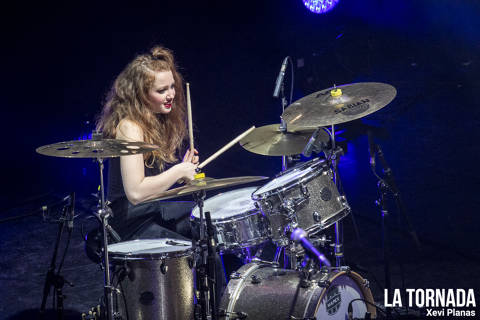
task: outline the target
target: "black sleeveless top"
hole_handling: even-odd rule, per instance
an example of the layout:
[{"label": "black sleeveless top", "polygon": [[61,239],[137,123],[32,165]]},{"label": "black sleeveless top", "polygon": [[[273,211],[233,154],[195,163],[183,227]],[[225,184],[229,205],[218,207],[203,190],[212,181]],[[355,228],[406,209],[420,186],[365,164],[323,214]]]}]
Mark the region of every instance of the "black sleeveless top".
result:
[{"label": "black sleeveless top", "polygon": [[[120,158],[115,158],[109,159],[108,171],[107,199],[110,203],[110,207],[112,210],[113,216],[109,219],[109,223],[113,229],[117,232],[122,239],[122,241],[129,239],[144,225],[148,223],[152,220],[152,216],[142,214],[141,205],[133,206],[128,200],[123,186],[123,182],[121,174],[120,162]],[[159,174],[161,172],[158,167],[152,168],[145,167],[145,176],[151,176]]]}]

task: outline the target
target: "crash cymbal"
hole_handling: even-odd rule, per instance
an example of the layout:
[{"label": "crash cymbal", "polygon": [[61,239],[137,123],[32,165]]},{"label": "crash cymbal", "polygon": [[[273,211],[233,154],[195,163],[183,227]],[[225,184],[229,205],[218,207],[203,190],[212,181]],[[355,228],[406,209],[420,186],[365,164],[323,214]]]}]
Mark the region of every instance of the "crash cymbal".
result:
[{"label": "crash cymbal", "polygon": [[372,82],[366,82],[343,85],[316,92],[298,100],[286,108],[282,116],[287,124],[289,129],[293,130],[304,129],[314,129],[319,127],[332,125],[346,122],[363,117],[376,111],[384,107],[393,100],[396,95],[396,89],[389,84]]},{"label": "crash cymbal", "polygon": [[39,147],[35,152],[45,155],[50,156],[70,158],[104,158],[117,157],[127,155],[140,154],[152,151],[158,149],[158,146],[141,142],[135,142],[113,139],[102,139],[98,140],[76,140],[56,143]]},{"label": "crash cymbal", "polygon": [[191,181],[185,185],[180,187],[168,190],[164,192],[158,197],[152,200],[146,201],[148,202],[167,199],[177,197],[189,195],[202,190],[206,191],[229,187],[237,185],[242,184],[268,179],[268,177],[260,176],[243,176],[241,177],[237,177],[217,179],[207,177],[200,179]]},{"label": "crash cymbal", "polygon": [[[300,154],[303,150],[312,135],[312,130],[308,131],[298,131],[294,132],[289,130],[284,133],[279,130],[279,124],[274,124],[256,128],[247,136],[240,140],[240,145],[247,150],[254,153],[270,156],[286,156]],[[320,141],[328,142],[328,134],[321,130],[320,137]]]}]

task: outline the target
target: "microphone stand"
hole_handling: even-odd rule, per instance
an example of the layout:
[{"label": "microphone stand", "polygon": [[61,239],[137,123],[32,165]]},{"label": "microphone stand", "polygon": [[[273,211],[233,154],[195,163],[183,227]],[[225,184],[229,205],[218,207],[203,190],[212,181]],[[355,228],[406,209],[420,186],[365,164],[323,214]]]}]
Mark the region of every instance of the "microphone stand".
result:
[{"label": "microphone stand", "polygon": [[[279,74],[277,78],[273,94],[274,99],[279,97],[279,92],[280,90],[281,97],[282,115],[287,105],[287,100],[285,96],[284,87],[284,81],[285,71],[288,65],[289,60],[291,64],[291,59],[288,55],[284,60]],[[287,126],[285,122],[280,115],[281,122],[279,128],[280,132],[285,133],[287,132]],[[282,157],[282,171],[285,171],[287,168],[287,158],[284,154]],[[293,85],[293,65],[292,67],[292,87]]]},{"label": "microphone stand", "polygon": [[207,240],[208,258],[207,262],[208,268],[208,277],[209,283],[210,297],[211,319],[213,320],[217,320],[216,295],[216,246],[214,237],[215,229],[212,223],[211,219],[210,212],[205,212],[206,223],[207,227]]},{"label": "microphone stand", "polygon": [[377,154],[381,163],[383,168],[383,172],[385,176],[385,180],[388,186],[395,201],[398,210],[405,220],[407,224],[408,230],[417,247],[418,251],[422,251],[421,244],[418,237],[416,232],[406,211],[406,208],[402,199],[394,177],[391,169],[386,161],[382,150],[379,145],[375,145]]},{"label": "microphone stand", "polygon": [[[379,198],[375,202],[380,211],[382,219],[382,232],[383,254],[385,278],[385,288],[388,293],[387,300],[391,295],[391,287],[390,264],[391,251],[390,244],[390,216],[386,201],[386,197],[390,194],[392,195],[395,201],[398,211],[404,218],[406,220],[409,231],[419,251],[421,251],[421,246],[417,235],[411,224],[410,220],[405,210],[404,204],[402,200],[391,169],[386,161],[382,150],[379,145],[373,142],[373,138],[369,134],[369,144],[373,150],[371,150],[372,158],[370,161],[372,171],[378,180],[377,186]],[[376,172],[376,168],[374,158],[375,154],[378,155],[381,165],[382,163],[384,178],[382,179]],[[390,306],[385,308],[387,319],[391,319],[392,309]]]},{"label": "microphone stand", "polygon": [[[282,113],[282,115],[284,111],[286,106],[287,106],[287,102],[284,91],[284,83],[282,78],[281,89],[281,97]],[[287,131],[287,125],[282,116],[280,116],[281,123],[280,124],[279,129],[282,133],[286,133]],[[283,155],[282,158],[282,171],[283,171],[287,170],[288,166],[287,161],[287,156]]]},{"label": "microphone stand", "polygon": [[[40,310],[40,315],[45,313],[46,302],[52,285],[55,289],[54,297],[56,294],[57,302],[56,300],[57,319],[62,320],[64,308],[63,303],[64,297],[62,290],[65,283],[69,284],[72,288],[74,284],[65,279],[60,273],[66,253],[67,252],[73,227],[75,194],[73,191],[70,197],[70,205],[63,207],[59,222],[59,226],[54,250],[49,269],[47,273],[43,291],[43,295]],[[61,263],[56,272],[56,261],[61,237],[65,226],[65,222],[67,222],[68,234],[68,240]]]}]

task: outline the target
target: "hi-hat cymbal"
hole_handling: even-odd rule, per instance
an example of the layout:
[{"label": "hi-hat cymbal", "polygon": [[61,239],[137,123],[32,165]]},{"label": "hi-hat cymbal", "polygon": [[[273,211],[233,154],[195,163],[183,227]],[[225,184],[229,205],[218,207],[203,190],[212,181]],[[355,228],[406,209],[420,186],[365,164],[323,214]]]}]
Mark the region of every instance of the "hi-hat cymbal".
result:
[{"label": "hi-hat cymbal", "polygon": [[366,82],[343,85],[316,92],[298,100],[286,108],[282,116],[289,128],[294,130],[303,129],[310,129],[342,123],[361,118],[378,110],[384,107],[393,100],[396,95],[396,89],[389,84],[372,82]]},{"label": "hi-hat cymbal", "polygon": [[45,155],[50,156],[70,158],[104,158],[117,157],[127,155],[140,154],[153,151],[159,148],[158,146],[142,142],[136,142],[114,139],[102,139],[98,140],[76,140],[56,143],[39,147],[35,152]]},{"label": "hi-hat cymbal", "polygon": [[169,199],[171,198],[189,195],[199,191],[206,190],[204,191],[212,190],[229,187],[237,185],[242,184],[268,179],[268,177],[260,176],[244,176],[240,177],[236,177],[217,179],[207,177],[197,180],[193,180],[187,183],[186,185],[165,191],[158,197],[152,200],[146,201],[144,202],[149,202],[153,201]]},{"label": "hi-hat cymbal", "polygon": [[[270,156],[288,156],[302,153],[303,150],[312,135],[313,131],[301,131],[295,132],[288,130],[285,132],[281,132],[279,128],[280,124],[274,124],[256,128],[247,136],[240,140],[240,145],[247,150],[254,153]],[[329,137],[327,133],[321,130],[320,137],[320,141],[328,142]]]}]

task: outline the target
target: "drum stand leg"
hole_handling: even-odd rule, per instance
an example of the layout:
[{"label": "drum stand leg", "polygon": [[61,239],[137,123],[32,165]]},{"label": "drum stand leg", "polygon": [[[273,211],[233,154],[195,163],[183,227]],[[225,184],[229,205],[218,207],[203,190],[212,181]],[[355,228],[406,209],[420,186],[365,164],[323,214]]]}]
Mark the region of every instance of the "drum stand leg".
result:
[{"label": "drum stand leg", "polygon": [[[344,263],[343,238],[343,221],[339,221],[335,223],[335,253],[336,267],[341,267]],[[337,149],[335,141],[335,127],[333,124],[331,127],[332,153],[331,158],[333,167],[334,181],[338,191],[339,190],[340,182],[339,178],[337,174],[338,168],[338,155],[343,155],[343,151],[341,148]]]},{"label": "drum stand leg", "polygon": [[103,240],[104,264],[104,268],[105,272],[104,279],[105,284],[104,287],[105,301],[105,305],[107,313],[107,319],[110,320],[117,318],[118,317],[114,314],[113,301],[113,293],[114,289],[111,284],[110,271],[109,257],[108,252],[108,238],[107,234],[109,226],[108,223],[108,219],[110,215],[110,211],[105,202],[104,190],[103,167],[104,169],[103,158],[96,158],[99,166],[100,180],[100,194],[101,198],[100,207],[98,214],[101,219],[102,225],[103,236]]}]

